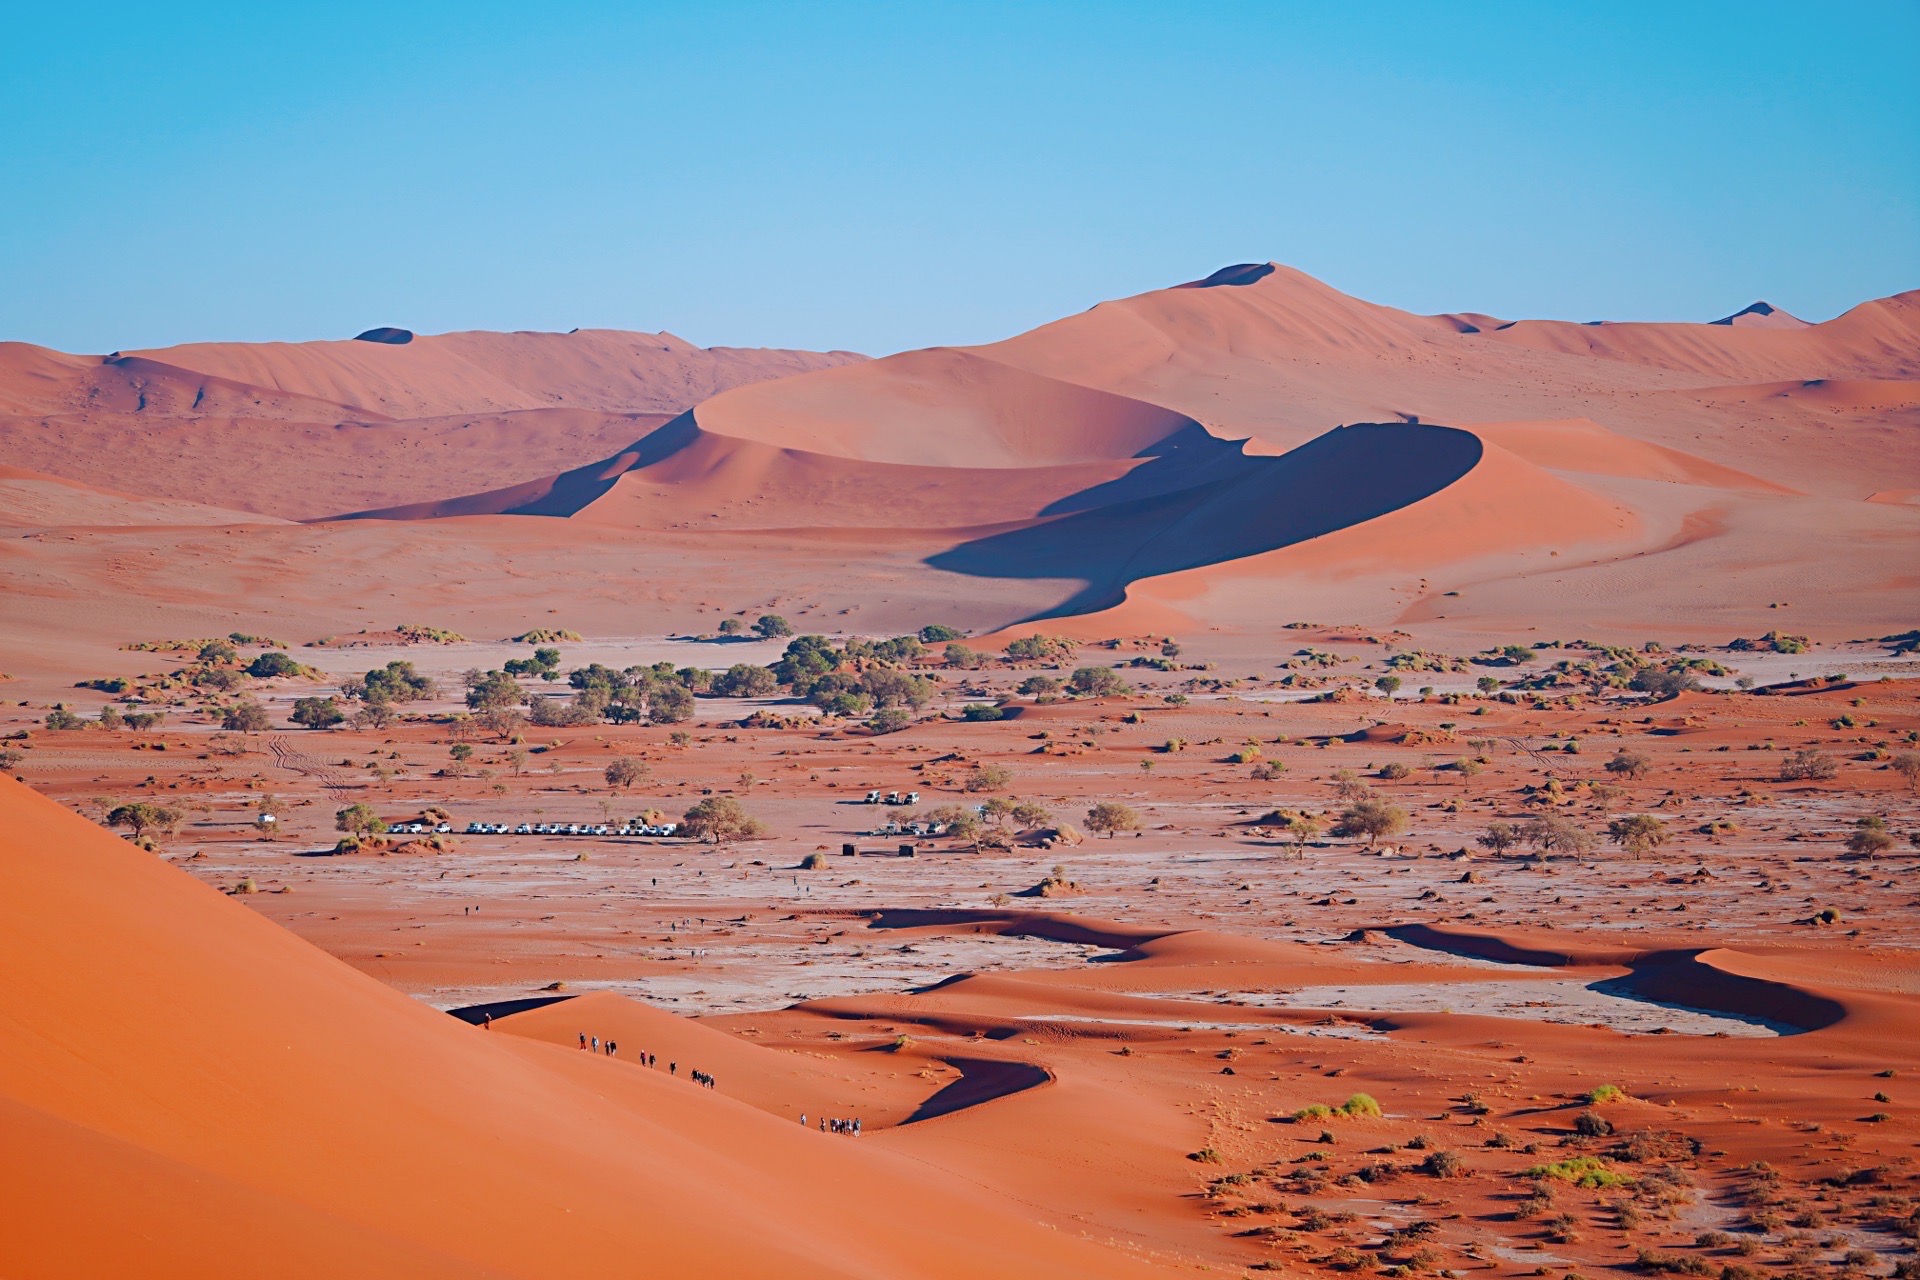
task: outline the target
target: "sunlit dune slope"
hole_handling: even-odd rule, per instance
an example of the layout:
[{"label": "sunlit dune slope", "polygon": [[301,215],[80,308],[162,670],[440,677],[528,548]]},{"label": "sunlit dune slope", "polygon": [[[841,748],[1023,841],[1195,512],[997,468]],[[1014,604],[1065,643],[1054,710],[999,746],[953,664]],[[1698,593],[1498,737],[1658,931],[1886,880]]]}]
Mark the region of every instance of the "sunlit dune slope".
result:
[{"label": "sunlit dune slope", "polygon": [[1149,1273],[1125,1258],[1023,1220],[1008,1200],[878,1148],[811,1132],[725,1096],[622,1063],[463,1025],[362,976],[237,904],[10,780],[0,780],[0,963],[10,979],[0,1010],[0,1222],[8,1276],[548,1276],[570,1273],[817,1277],[944,1277],[1035,1273],[1093,1278]]}]

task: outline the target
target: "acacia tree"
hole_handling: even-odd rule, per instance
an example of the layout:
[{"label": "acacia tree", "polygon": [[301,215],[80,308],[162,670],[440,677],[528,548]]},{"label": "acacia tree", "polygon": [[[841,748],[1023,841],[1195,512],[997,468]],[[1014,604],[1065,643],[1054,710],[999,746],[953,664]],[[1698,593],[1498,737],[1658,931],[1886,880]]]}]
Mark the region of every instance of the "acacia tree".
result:
[{"label": "acacia tree", "polygon": [[1905,779],[1911,789],[1920,790],[1920,753],[1906,752],[1895,756],[1892,762],[1892,768]]},{"label": "acacia tree", "polygon": [[1846,848],[1854,855],[1872,859],[1886,852],[1893,847],[1894,841],[1883,817],[1873,815],[1856,820],[1854,831],[1847,837]]},{"label": "acacia tree", "polygon": [[228,707],[223,714],[222,729],[229,731],[247,733],[256,733],[268,730],[272,725],[266,708],[254,700],[247,699]]},{"label": "acacia tree", "polygon": [[683,815],[682,829],[686,835],[717,845],[758,837],[766,832],[763,824],[750,817],[736,799],[730,796],[713,796],[698,802]]},{"label": "acacia tree", "polygon": [[1485,831],[1476,837],[1476,843],[1496,856],[1503,856],[1522,842],[1522,832],[1512,824],[1502,821],[1496,821],[1489,824]]},{"label": "acacia tree", "polygon": [[150,831],[169,833],[175,830],[183,817],[178,811],[144,802],[136,802],[115,807],[107,815],[108,826],[130,828],[136,841],[140,840]]},{"label": "acacia tree", "polygon": [[1003,790],[1010,785],[1013,780],[1012,770],[1004,766],[990,764],[978,766],[971,770],[963,781],[963,789],[968,792],[989,792]]},{"label": "acacia tree", "polygon": [[384,834],[389,828],[371,806],[364,803],[357,803],[336,812],[336,829],[356,837],[360,837]]},{"label": "acacia tree", "polygon": [[337,699],[330,697],[307,697],[296,700],[290,718],[293,723],[312,729],[326,729],[343,722],[347,718]]},{"label": "acacia tree", "polygon": [[1357,800],[1341,813],[1339,823],[1341,832],[1346,835],[1364,837],[1367,849],[1373,848],[1379,839],[1396,834],[1405,828],[1408,816],[1405,811],[1387,801],[1373,798]]},{"label": "acacia tree", "polygon": [[1054,817],[1052,812],[1039,803],[1030,801],[1023,801],[1013,804],[1009,815],[1019,830],[1034,830],[1050,824]]},{"label": "acacia tree", "polygon": [[607,765],[604,771],[604,776],[609,787],[628,790],[648,774],[647,766],[631,757],[622,755],[618,757]]},{"label": "acacia tree", "polygon": [[1142,827],[1142,820],[1136,811],[1123,803],[1109,801],[1095,804],[1087,811],[1086,822],[1088,830],[1097,834],[1104,834],[1111,838],[1120,831],[1139,831]]},{"label": "acacia tree", "polygon": [[1622,747],[1604,766],[1606,771],[1635,781],[1648,771],[1651,761],[1643,754]]},{"label": "acacia tree", "polygon": [[1607,830],[1608,838],[1637,859],[1657,849],[1667,841],[1669,834],[1666,824],[1657,818],[1647,815],[1633,815],[1616,819],[1609,823]]}]

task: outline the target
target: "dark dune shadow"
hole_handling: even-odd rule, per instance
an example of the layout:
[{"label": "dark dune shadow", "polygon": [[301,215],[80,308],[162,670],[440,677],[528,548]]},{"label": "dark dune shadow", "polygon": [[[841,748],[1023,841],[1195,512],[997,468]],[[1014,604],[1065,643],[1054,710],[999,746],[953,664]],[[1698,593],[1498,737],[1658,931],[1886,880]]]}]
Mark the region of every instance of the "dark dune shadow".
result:
[{"label": "dark dune shadow", "polygon": [[475,1025],[481,1024],[488,1016],[500,1018],[572,999],[573,995],[554,995],[517,998],[449,1009],[445,1011],[451,1016]]},{"label": "dark dune shadow", "polygon": [[988,1059],[946,1058],[945,1062],[961,1071],[961,1078],[947,1085],[928,1098],[902,1123],[911,1124],[956,1112],[1049,1083],[1053,1078],[1045,1069],[1037,1065]]},{"label": "dark dune shadow", "polygon": [[1218,270],[1201,280],[1184,283],[1173,287],[1183,289],[1249,285],[1273,273],[1275,269],[1271,263],[1233,264]]},{"label": "dark dune shadow", "polygon": [[[1157,452],[1129,475],[1052,504],[1063,515],[959,544],[924,561],[932,567],[976,577],[1079,580],[1087,585],[1039,618],[1080,614],[1118,605],[1134,580],[1238,559],[1295,544],[1382,516],[1440,491],[1467,474],[1482,458],[1483,444],[1470,432],[1425,424],[1385,423],[1343,426],[1279,457],[1249,457],[1229,444],[1230,455],[1176,435],[1180,446]],[[1088,507],[1101,494],[1117,499]]]},{"label": "dark dune shadow", "polygon": [[1042,517],[1065,515],[1157,496],[1230,477],[1242,457],[1241,444],[1211,435],[1200,423],[1188,420],[1185,426],[1137,453],[1136,458],[1157,460],[1161,465],[1135,467],[1122,476],[1058,499],[1036,513]]}]

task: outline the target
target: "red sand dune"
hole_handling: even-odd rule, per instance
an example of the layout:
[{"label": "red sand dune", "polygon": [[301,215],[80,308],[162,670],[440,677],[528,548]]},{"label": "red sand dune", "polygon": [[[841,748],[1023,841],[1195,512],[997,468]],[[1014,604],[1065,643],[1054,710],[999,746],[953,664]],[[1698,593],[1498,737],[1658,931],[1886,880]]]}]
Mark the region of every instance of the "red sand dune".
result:
[{"label": "red sand dune", "polygon": [[133,354],[279,392],[339,402],[391,418],[415,418],[565,406],[608,412],[675,412],[734,385],[859,360],[854,354],[697,347],[669,333],[649,334],[610,330],[577,330],[567,333],[467,332],[418,337],[403,345],[356,340],[291,343],[198,343]]},{"label": "red sand dune", "polygon": [[[0,1038],[0,1218],[9,1275],[347,1276],[627,1274],[907,1277],[1011,1274],[1105,1277],[1149,1273],[1131,1260],[1021,1219],[1007,1200],[873,1145],[836,1140],[662,1073],[461,1024],[353,971],[235,903],[10,780],[0,780],[0,843],[9,882],[0,902],[0,958],[9,977]],[[112,1230],[91,1214],[112,1205]]]},{"label": "red sand dune", "polygon": [[0,459],[90,483],[107,474],[148,494],[306,520],[354,509],[461,495],[570,468],[606,455],[701,400],[747,382],[859,360],[851,354],[694,347],[672,336],[582,330],[571,334],[457,334],[422,337],[402,345],[368,341],[254,344],[216,343],[102,357],[68,355],[20,343],[0,343]]},{"label": "red sand dune", "polygon": [[[1079,614],[1089,627],[1210,625],[1255,631],[1277,625],[1276,600],[1309,615],[1507,627],[1520,615],[1579,626],[1630,625],[1608,601],[1647,600],[1646,620],[1670,616],[1664,594],[1686,585],[1689,617],[1718,632],[1837,559],[1833,591],[1857,617],[1831,619],[1841,633],[1877,626],[1900,613],[1898,551],[1920,533],[1908,502],[1863,500],[1920,486],[1920,293],[1868,302],[1825,324],[1793,326],[1752,308],[1731,324],[1507,322],[1469,311],[1425,317],[1361,301],[1284,266],[1246,263],[1186,285],[1114,301],[988,347],[927,349],[860,363],[788,353],[697,352],[674,339],[628,334],[453,334],[389,342],[185,346],[139,357],[201,381],[405,418],[395,423],[281,426],[278,446],[324,473],[300,485],[207,456],[244,427],[126,409],[121,387],[113,421],[0,423],[0,445],[20,465],[71,476],[133,427],[167,443],[151,492],[310,518],[347,512],[383,519],[568,516],[491,533],[559,566],[583,548],[672,541],[683,560],[731,564],[755,538],[753,572],[780,591],[813,590],[823,561],[887,578],[890,607],[908,615],[970,592],[955,577],[1001,585],[1002,605],[961,619],[978,630]],[[93,376],[82,359],[22,348],[9,353],[12,403],[51,405],[47,386]],[[364,529],[355,539],[418,542],[418,531]],[[686,411],[663,423],[632,411],[667,404]]]}]

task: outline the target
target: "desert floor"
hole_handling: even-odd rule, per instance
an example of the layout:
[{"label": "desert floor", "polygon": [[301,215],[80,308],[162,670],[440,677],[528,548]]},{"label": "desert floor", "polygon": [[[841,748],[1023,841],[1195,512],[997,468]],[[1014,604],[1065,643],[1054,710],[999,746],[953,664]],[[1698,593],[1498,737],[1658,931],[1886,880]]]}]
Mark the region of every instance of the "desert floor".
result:
[{"label": "desert floor", "polygon": [[[1888,762],[1920,735],[1919,662],[1866,643],[1794,655],[1712,654],[1754,680],[1650,703],[1636,695],[1484,699],[1472,687],[1492,666],[1410,673],[1393,699],[1362,689],[1413,641],[1322,631],[1270,652],[1184,653],[1175,672],[1128,667],[1132,696],[1038,703],[1010,692],[1034,667],[948,674],[942,716],[880,738],[779,701],[704,699],[687,725],[528,729],[518,745],[448,726],[455,701],[413,704],[392,728],[226,734],[192,711],[145,732],[40,728],[53,701],[95,715],[106,696],[70,687],[75,678],[167,671],[182,655],[122,653],[122,670],[75,673],[48,655],[1,687],[20,778],[89,818],[142,799],[187,815],[157,855],[389,986],[442,1010],[490,1006],[493,1031],[573,1047],[582,1035],[614,1042],[625,1070],[712,1074],[719,1090],[785,1119],[859,1118],[862,1138],[1015,1199],[1037,1220],[1173,1268],[1486,1273],[1882,1274],[1913,1261],[1920,1127],[1920,799]],[[616,822],[653,809],[672,818],[707,794],[734,794],[769,835],[721,848],[677,840],[456,834],[452,849],[333,854],[335,811],[363,801],[394,821],[440,806],[460,832],[468,822]],[[1142,830],[1080,841],[1011,831],[1005,849],[878,834],[897,810],[861,803],[871,789],[920,792],[919,809],[1018,796],[1076,826],[1102,800],[1137,809]],[[457,689],[458,672],[526,653],[523,645],[294,647],[321,677],[276,682],[266,703],[281,726],[291,700],[397,656]],[[1558,813],[1598,834],[1610,818],[1645,812],[1668,823],[1668,844],[1637,860],[1603,840],[1585,855],[1491,854],[1475,841],[1490,822]],[[768,662],[779,646],[617,636],[564,645],[567,664]],[[1342,779],[1406,810],[1408,829],[1379,842],[1286,835],[1283,814],[1337,815]],[[1295,649],[1314,649],[1357,690],[1333,702],[1278,684]],[[1844,837],[1865,816],[1883,816],[1897,843],[1874,860],[1849,855]],[[1782,759],[1811,746],[1839,764],[1826,780],[1779,782]],[[1146,639],[1081,650],[1076,663],[1121,663],[1155,651]],[[602,772],[619,755],[647,766],[631,789],[610,788]],[[1005,720],[963,722],[961,705],[1009,698]],[[962,789],[979,765],[1009,771],[989,793]],[[1605,769],[1622,748],[1648,758],[1639,777]],[[267,795],[283,815],[271,839],[252,820]],[[756,709],[792,716],[786,728],[739,726]]]}]

